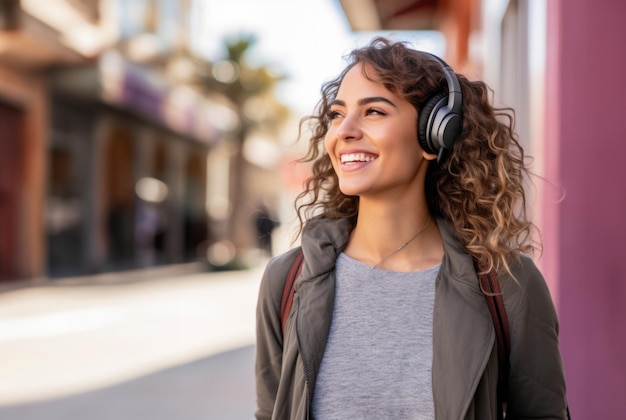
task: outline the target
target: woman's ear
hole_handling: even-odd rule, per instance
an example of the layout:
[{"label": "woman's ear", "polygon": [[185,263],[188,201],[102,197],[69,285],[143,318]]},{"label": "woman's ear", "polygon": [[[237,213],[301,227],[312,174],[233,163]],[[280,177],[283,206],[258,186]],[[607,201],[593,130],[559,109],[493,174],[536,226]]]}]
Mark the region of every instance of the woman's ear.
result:
[{"label": "woman's ear", "polygon": [[423,158],[430,161],[437,159],[437,154],[427,153],[429,152],[423,151]]}]

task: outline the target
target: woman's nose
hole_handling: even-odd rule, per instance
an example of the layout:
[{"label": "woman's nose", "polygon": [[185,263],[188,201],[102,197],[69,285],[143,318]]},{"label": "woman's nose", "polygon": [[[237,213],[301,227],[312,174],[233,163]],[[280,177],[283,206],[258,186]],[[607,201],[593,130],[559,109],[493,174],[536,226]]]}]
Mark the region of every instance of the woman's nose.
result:
[{"label": "woman's nose", "polygon": [[361,128],[356,117],[352,116],[347,116],[342,119],[337,130],[337,137],[342,140],[355,140],[360,138],[362,134]]}]

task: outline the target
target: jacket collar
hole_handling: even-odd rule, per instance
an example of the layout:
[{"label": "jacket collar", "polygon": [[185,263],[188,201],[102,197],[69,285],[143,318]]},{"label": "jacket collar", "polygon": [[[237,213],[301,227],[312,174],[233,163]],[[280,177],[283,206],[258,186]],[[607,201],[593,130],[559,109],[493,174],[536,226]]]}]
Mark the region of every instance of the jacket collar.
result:
[{"label": "jacket collar", "polygon": [[[309,275],[303,278],[310,278],[318,276],[333,270],[337,256],[344,250],[347,245],[353,225],[348,219],[329,219],[322,217],[318,217],[309,221],[305,227],[302,237],[302,248],[306,261],[316,261],[314,266],[309,265]],[[444,246],[444,253],[449,258],[444,258],[443,264],[448,272],[458,280],[470,286],[478,286],[471,257],[467,253],[459,243],[449,225],[441,219],[437,219],[437,224],[441,233]]]},{"label": "jacket collar", "polygon": [[333,220],[321,217],[310,220],[305,227],[302,237],[302,248],[304,256],[304,263],[301,274],[295,285],[296,295],[294,302],[297,306],[296,327],[298,341],[310,399],[321,363],[330,327],[334,302],[335,288],[335,282],[334,269],[336,260],[347,244],[352,227],[348,220],[344,219]]},{"label": "jacket collar", "polygon": [[319,217],[308,221],[303,232],[302,239],[302,246],[305,261],[315,262],[315,264],[304,264],[302,279],[309,279],[329,272],[334,270],[336,258],[345,248],[348,242],[353,226],[348,219],[328,219],[323,217]]}]

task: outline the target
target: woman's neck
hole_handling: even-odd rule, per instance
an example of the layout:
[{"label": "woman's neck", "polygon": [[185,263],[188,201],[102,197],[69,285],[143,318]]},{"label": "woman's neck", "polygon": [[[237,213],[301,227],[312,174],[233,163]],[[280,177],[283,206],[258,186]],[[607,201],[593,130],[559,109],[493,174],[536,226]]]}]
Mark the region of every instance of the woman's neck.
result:
[{"label": "woman's neck", "polygon": [[375,205],[374,203],[360,202],[358,219],[349,243],[345,250],[348,255],[369,265],[396,271],[415,271],[430,267],[440,261],[443,254],[441,239],[436,223],[432,218],[425,203],[421,205],[407,206],[396,203],[392,205]]}]

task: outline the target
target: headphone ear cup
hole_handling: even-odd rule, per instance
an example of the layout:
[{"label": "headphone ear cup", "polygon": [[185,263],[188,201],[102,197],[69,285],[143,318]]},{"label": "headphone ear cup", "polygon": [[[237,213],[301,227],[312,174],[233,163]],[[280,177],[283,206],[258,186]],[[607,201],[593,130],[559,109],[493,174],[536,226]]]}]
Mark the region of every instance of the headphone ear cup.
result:
[{"label": "headphone ear cup", "polygon": [[446,103],[447,94],[439,93],[430,99],[423,105],[419,111],[418,124],[418,137],[419,143],[423,150],[432,154],[438,154],[440,147],[439,142],[432,138],[433,134],[433,130],[432,123],[434,122],[436,114]]}]

